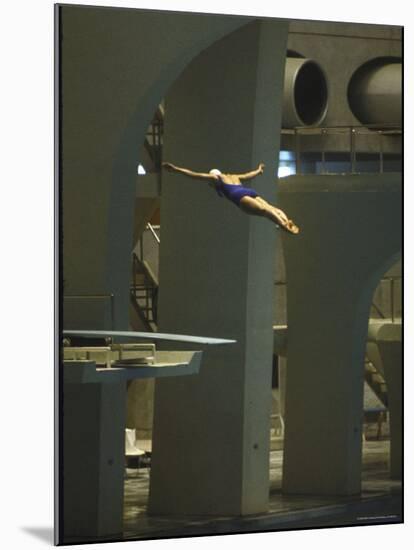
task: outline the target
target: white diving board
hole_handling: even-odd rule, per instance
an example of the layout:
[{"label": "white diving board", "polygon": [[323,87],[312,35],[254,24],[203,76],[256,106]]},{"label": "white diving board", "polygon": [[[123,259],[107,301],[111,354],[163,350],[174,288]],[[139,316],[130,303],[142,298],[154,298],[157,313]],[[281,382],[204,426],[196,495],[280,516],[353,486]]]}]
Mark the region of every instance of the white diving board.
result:
[{"label": "white diving board", "polygon": [[175,334],[127,331],[107,331],[99,330],[95,331],[89,330],[63,330],[63,336],[78,336],[94,338],[105,337],[114,337],[140,339],[175,341],[179,342],[209,345],[215,345],[232,344],[237,342],[236,340],[205,337]]}]

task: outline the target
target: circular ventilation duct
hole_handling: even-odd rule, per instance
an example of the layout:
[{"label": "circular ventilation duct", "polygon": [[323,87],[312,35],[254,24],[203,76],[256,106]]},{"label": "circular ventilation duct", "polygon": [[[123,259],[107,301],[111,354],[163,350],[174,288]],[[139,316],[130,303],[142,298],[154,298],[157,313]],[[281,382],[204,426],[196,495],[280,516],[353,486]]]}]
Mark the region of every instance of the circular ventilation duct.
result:
[{"label": "circular ventilation duct", "polygon": [[286,61],[284,90],[283,115],[282,124],[284,128],[292,128],[298,126],[316,126],[321,123],[327,112],[328,94],[327,84],[325,76],[320,66],[314,61],[309,59],[293,58],[288,57]]},{"label": "circular ventilation duct", "polygon": [[402,95],[402,71],[401,62],[395,58],[380,58],[364,64],[353,74],[348,87],[348,99],[349,105],[354,115],[361,124],[372,125],[401,125],[402,113],[401,101]]}]

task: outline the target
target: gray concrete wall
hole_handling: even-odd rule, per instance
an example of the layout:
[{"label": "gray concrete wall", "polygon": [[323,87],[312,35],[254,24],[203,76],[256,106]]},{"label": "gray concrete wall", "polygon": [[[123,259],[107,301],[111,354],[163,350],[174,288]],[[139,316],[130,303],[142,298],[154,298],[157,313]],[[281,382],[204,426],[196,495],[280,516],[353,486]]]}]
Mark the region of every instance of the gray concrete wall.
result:
[{"label": "gray concrete wall", "polygon": [[[275,228],[269,221],[247,216],[228,201],[220,199],[206,183],[167,173],[164,178],[161,209],[162,229],[160,267],[159,330],[235,338],[238,344],[206,351],[199,376],[178,380],[164,380],[156,384],[154,418],[153,451],[149,507],[150,513],[235,514],[259,513],[267,510],[269,483],[269,437],[271,404],[273,259],[275,244]],[[226,172],[244,172],[264,161],[267,167],[265,174],[251,183],[268,200],[275,200],[274,178],[280,129],[280,105],[286,44],[287,24],[275,21],[248,24],[205,51],[190,65],[173,86],[166,100],[164,159],[182,166],[205,171],[216,166]]]},{"label": "gray concrete wall", "polygon": [[[63,218],[63,274],[65,282],[64,294],[114,293],[115,297],[115,326],[122,329],[128,328],[128,312],[130,265],[130,255],[133,244],[134,203],[137,166],[140,161],[139,152],[144,141],[145,133],[154,113],[169,87],[192,58],[211,43],[248,22],[249,18],[104,8],[85,6],[62,6],[58,8],[61,43],[61,179]],[[103,305],[92,319],[89,315],[90,303],[85,301],[75,313],[75,322],[81,324],[87,321],[89,328],[106,328],[110,327]]]}]

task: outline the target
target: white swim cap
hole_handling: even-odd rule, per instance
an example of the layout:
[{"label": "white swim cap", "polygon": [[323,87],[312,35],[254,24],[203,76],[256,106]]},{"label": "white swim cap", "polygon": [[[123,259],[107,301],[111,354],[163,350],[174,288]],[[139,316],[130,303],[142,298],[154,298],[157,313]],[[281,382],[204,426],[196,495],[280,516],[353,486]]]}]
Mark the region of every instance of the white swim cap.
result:
[{"label": "white swim cap", "polygon": [[221,171],[215,168],[213,169],[211,169],[209,173],[213,175],[217,176],[221,175]]}]

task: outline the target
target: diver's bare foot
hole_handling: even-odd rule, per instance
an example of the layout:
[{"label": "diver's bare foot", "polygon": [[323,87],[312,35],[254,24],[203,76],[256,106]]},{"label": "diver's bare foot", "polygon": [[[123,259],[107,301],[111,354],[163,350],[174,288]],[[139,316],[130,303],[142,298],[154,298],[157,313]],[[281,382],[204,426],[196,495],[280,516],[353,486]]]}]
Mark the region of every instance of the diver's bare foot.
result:
[{"label": "diver's bare foot", "polygon": [[300,231],[299,227],[295,225],[295,224],[292,220],[288,220],[288,221],[285,225],[281,226],[282,228],[283,229],[293,234],[298,234]]},{"label": "diver's bare foot", "polygon": [[300,232],[299,228],[292,220],[288,219],[285,213],[281,210],[275,207],[273,209],[274,217],[275,215],[277,225],[282,229],[288,232],[293,234],[297,234]]}]

